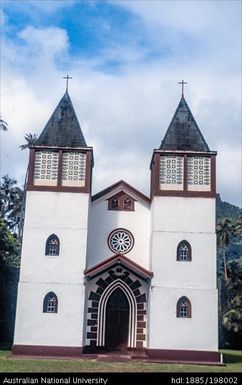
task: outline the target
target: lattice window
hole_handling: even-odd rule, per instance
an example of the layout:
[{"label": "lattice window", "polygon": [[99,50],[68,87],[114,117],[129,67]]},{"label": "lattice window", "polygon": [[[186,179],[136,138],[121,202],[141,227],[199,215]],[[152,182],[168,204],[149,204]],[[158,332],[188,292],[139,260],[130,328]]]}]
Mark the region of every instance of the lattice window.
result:
[{"label": "lattice window", "polygon": [[50,185],[55,186],[57,185],[58,171],[58,152],[44,151],[36,151],[35,153],[34,170],[34,185]]},{"label": "lattice window", "polygon": [[188,157],[187,170],[187,176],[188,190],[195,191],[199,190],[206,191],[210,191],[211,177],[211,165],[210,163],[211,161],[209,157]]},{"label": "lattice window", "polygon": [[59,241],[58,237],[54,234],[53,234],[49,236],[46,242],[45,254],[48,255],[53,255],[51,256],[59,255],[60,242]]},{"label": "lattice window", "polygon": [[183,190],[183,186],[184,160],[182,156],[175,156],[170,155],[166,156],[161,156],[160,161],[160,189],[163,190]]},{"label": "lattice window", "polygon": [[177,317],[180,318],[191,318],[191,303],[187,297],[182,297],[178,300],[177,305]]},{"label": "lattice window", "polygon": [[85,153],[75,152],[64,152],[62,158],[62,186],[68,186],[81,187],[85,186],[86,170],[86,155]]},{"label": "lattice window", "polygon": [[58,309],[58,299],[55,293],[51,292],[49,292],[45,297],[43,303],[43,312],[46,313],[57,313]]},{"label": "lattice window", "polygon": [[177,260],[180,261],[191,261],[192,257],[191,252],[191,245],[186,241],[184,240],[180,242],[177,247]]}]

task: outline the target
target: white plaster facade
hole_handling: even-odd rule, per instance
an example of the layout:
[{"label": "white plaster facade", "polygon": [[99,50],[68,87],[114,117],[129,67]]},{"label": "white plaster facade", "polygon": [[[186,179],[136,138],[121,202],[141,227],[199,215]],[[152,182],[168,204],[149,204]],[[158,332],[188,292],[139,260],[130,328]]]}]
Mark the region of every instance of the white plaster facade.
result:
[{"label": "white plaster facade", "polygon": [[[81,346],[83,337],[83,313],[85,293],[83,272],[85,268],[86,258],[87,223],[89,204],[89,194],[82,194],[51,192],[27,191],[26,206],[19,287],[15,329],[15,337],[14,344],[33,345],[74,346]],[[46,294],[51,291],[55,292],[58,298],[58,314],[43,313],[43,300]],[[60,241],[60,254],[56,256],[45,255],[45,245],[47,237],[53,233],[58,234]]]},{"label": "white plaster facade", "polygon": [[[151,170],[151,199],[145,196],[134,188],[121,180],[91,198],[87,176],[91,174],[91,163],[85,162],[83,190],[76,187],[73,175],[71,186],[62,186],[60,180],[61,173],[56,171],[57,178],[56,187],[35,185],[30,181],[27,189],[20,278],[18,296],[14,343],[15,352],[24,352],[26,347],[49,353],[45,348],[66,349],[78,348],[80,353],[83,348],[106,348],[110,342],[106,339],[111,327],[115,329],[115,322],[111,320],[113,315],[121,317],[126,329],[121,331],[125,336],[125,347],[152,350],[214,352],[218,351],[218,334],[216,272],[215,200],[212,168],[208,170],[211,175],[211,192],[198,191],[190,192],[184,187],[186,182],[186,152],[181,152],[183,173],[179,180],[179,188],[160,188],[160,164],[159,151],[155,150]],[[130,251],[116,254],[109,246],[109,236],[116,228],[132,233],[134,244]],[[47,255],[46,243],[50,234],[55,234],[59,241],[59,255]],[[44,311],[45,296],[53,292],[58,300],[58,311],[52,312]],[[185,240],[191,248],[190,259],[185,261],[178,260],[178,244]],[[180,316],[176,307],[182,297],[189,299],[190,307],[186,316]],[[115,205],[114,200],[122,195],[132,203],[128,210]],[[59,170],[62,158],[61,147],[58,154]],[[117,295],[121,302],[112,303]],[[215,155],[208,150],[204,156]],[[80,149],[81,153],[85,153],[85,147]],[[65,104],[70,99],[65,95]],[[168,168],[164,175],[170,174]],[[34,157],[30,158],[34,165]]]}]

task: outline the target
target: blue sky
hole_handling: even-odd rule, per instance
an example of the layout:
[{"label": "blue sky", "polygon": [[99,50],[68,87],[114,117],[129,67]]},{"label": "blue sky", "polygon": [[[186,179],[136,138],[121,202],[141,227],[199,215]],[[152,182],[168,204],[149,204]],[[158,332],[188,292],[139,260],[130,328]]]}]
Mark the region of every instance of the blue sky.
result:
[{"label": "blue sky", "polygon": [[94,193],[123,178],[145,193],[149,194],[149,163],[153,149],[159,146],[179,101],[180,89],[177,83],[184,78],[187,82],[185,97],[210,148],[218,151],[218,189],[223,199],[241,206],[241,1],[202,0],[175,1],[143,0],[84,1],[78,0],[60,1],[36,0],[1,0],[1,116],[9,125],[9,133],[1,133],[1,175],[8,173],[22,184],[27,164],[28,153],[19,150],[18,146],[23,143],[24,134],[28,132],[40,133],[65,90],[64,76],[68,73],[74,78],[70,81],[70,94],[87,143],[94,147],[95,162],[94,179]]}]

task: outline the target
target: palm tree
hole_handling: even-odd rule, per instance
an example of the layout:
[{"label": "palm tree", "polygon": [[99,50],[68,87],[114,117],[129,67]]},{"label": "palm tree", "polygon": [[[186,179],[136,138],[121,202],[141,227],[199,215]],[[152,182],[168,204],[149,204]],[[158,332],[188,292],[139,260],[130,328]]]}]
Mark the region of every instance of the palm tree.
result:
[{"label": "palm tree", "polygon": [[224,280],[226,281],[228,280],[228,276],[226,258],[226,252],[229,244],[232,237],[237,235],[237,231],[236,227],[238,227],[229,219],[227,218],[218,223],[217,228],[217,236],[218,244],[222,252],[223,261],[224,273]]},{"label": "palm tree", "polygon": [[[26,188],[28,173],[29,169],[27,168],[25,177],[24,186],[24,191],[22,195],[21,209],[19,218],[18,231],[18,235],[21,239],[22,235],[22,234],[24,222],[25,202],[26,198],[26,191],[25,193]],[[30,134],[25,134],[24,139],[25,137],[26,143],[24,144],[19,146],[20,150],[24,150],[35,144],[38,138],[37,134],[28,133]]]},{"label": "palm tree", "polygon": [[0,119],[0,130],[5,131],[7,131],[8,130],[7,125],[8,125],[7,122],[5,122],[1,117]]},{"label": "palm tree", "polygon": [[19,234],[19,228],[21,220],[22,205],[23,197],[23,192],[20,188],[16,186],[16,180],[11,178],[7,175],[2,177],[2,181],[0,184],[0,219],[4,220],[8,228],[13,232]]},{"label": "palm tree", "polygon": [[26,143],[24,144],[19,146],[20,149],[23,150],[30,147],[31,146],[35,144],[38,138],[39,137],[35,134],[29,133],[30,134],[25,134],[24,139],[25,137]]},{"label": "palm tree", "polygon": [[18,238],[20,235],[20,229],[22,220],[21,220],[23,213],[22,214],[23,197],[24,193],[18,186],[14,187],[11,194],[11,198],[9,204],[9,212],[7,216],[8,226],[10,230],[17,234]]},{"label": "palm tree", "polygon": [[17,182],[16,181],[16,180],[11,178],[7,175],[6,175],[2,177],[2,181],[0,185],[0,218],[5,219],[6,219],[7,215],[9,211],[9,206],[10,200],[12,196],[13,189]]}]

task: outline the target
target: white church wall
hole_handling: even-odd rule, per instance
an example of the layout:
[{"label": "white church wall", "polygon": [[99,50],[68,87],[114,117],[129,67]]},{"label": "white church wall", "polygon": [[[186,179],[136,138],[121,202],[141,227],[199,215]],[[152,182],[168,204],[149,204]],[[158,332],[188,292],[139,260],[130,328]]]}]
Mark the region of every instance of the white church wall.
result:
[{"label": "white church wall", "polygon": [[151,212],[152,218],[151,223],[152,231],[179,232],[206,233],[215,233],[215,198],[205,198],[197,197],[193,198],[183,197],[174,197],[164,196],[162,197],[153,197]]},{"label": "white church wall", "polygon": [[131,251],[125,255],[148,270],[149,264],[150,214],[149,205],[138,201],[135,202],[135,211],[126,211],[108,210],[108,205],[107,196],[103,199],[92,203],[90,209],[87,254],[87,268],[91,267],[114,255],[114,253],[108,248],[107,240],[110,232],[117,228],[123,228],[128,230],[134,235],[134,245]]},{"label": "white church wall", "polygon": [[[150,300],[149,337],[149,349],[165,349],[217,351],[218,349],[218,324],[217,315],[218,311],[217,302],[217,290],[173,288],[155,287],[151,289]],[[191,301],[192,313],[191,318],[176,318],[176,306],[177,302],[182,296],[186,296]],[[156,309],[160,309],[159,313]]]},{"label": "white church wall", "polygon": [[[216,235],[207,233],[179,232],[169,232],[161,231],[152,233],[152,259],[151,270],[155,273],[151,283],[154,285],[158,285],[174,287],[208,288],[216,288]],[[192,252],[192,261],[177,261],[177,247],[180,241],[185,240],[190,243]]]},{"label": "white church wall", "polygon": [[[154,273],[150,298],[149,331],[149,348],[155,349],[208,350],[208,351],[217,350],[218,346],[217,296],[216,283],[216,246],[215,223],[215,198],[153,197],[151,215],[151,269]],[[183,296],[187,296],[192,306],[192,318],[180,318],[176,316],[176,302]],[[177,246],[183,239],[190,243],[192,251],[192,261],[177,261]],[[158,313],[157,309],[162,309]]]},{"label": "white church wall", "polygon": [[[89,200],[89,194],[46,192],[27,192],[27,199],[22,253],[20,281],[43,282],[66,282],[79,283],[82,278],[85,265],[86,255],[87,223]],[[53,233],[56,234],[60,241],[60,252],[58,256],[53,256],[45,255],[45,246],[47,238]]]},{"label": "white church wall", "polygon": [[[151,259],[150,268],[154,273],[152,284],[160,286],[179,287],[216,288],[216,245],[215,222],[215,199],[211,198],[154,197],[152,203],[151,218]],[[192,261],[177,261],[177,246],[181,240],[185,240],[190,243],[192,251]]]},{"label": "white church wall", "polygon": [[[15,334],[14,345],[21,345],[58,346],[78,347],[82,346],[83,305],[81,299],[84,298],[84,286],[80,284],[71,284],[67,285],[48,283],[49,284],[37,283],[19,283],[18,292],[17,314],[15,326]],[[58,313],[43,313],[43,301],[46,294],[52,290],[58,297]]]}]

